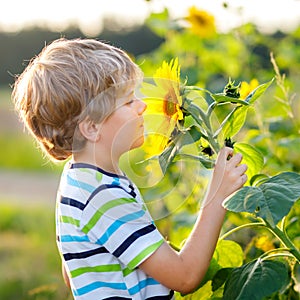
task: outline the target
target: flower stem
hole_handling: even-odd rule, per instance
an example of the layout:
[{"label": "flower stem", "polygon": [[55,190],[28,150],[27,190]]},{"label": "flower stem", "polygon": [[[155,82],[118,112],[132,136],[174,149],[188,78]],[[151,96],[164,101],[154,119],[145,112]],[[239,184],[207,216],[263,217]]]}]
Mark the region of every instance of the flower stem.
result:
[{"label": "flower stem", "polygon": [[234,228],[231,230],[222,235],[219,239],[222,240],[226,238],[230,235],[242,229],[249,227],[249,228],[252,227],[264,227],[266,226],[265,223],[261,222],[257,222],[255,223],[247,223]]},{"label": "flower stem", "polygon": [[210,119],[202,109],[198,106],[192,103],[190,103],[188,109],[187,109],[191,114],[195,121],[205,130],[206,134],[205,138],[209,143],[215,153],[219,152],[220,147],[217,142],[214,138],[212,129],[210,121]]},{"label": "flower stem", "polygon": [[266,228],[278,238],[287,249],[297,260],[300,264],[300,252],[289,238],[285,232],[283,231],[278,227],[277,226],[273,227],[266,221],[265,220]]},{"label": "flower stem", "polygon": [[[260,257],[263,260],[268,259],[273,257],[284,256],[294,257],[289,251],[287,248],[275,248],[277,249],[272,249],[262,254]],[[284,253],[284,252],[288,252],[289,253]]]},{"label": "flower stem", "polygon": [[208,107],[207,114],[206,112],[207,117],[210,117],[214,109],[217,105],[217,104],[218,103],[214,102]]},{"label": "flower stem", "polygon": [[226,117],[222,122],[218,129],[216,131],[214,135],[214,138],[218,138],[217,137],[223,128],[226,123],[229,119],[235,112],[238,108],[240,106],[236,106]]}]

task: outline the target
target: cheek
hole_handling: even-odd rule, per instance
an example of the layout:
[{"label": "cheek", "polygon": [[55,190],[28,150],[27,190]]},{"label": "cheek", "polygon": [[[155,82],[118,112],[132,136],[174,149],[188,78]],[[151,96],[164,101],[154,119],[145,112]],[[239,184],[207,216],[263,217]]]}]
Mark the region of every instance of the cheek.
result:
[{"label": "cheek", "polygon": [[127,135],[131,133],[134,134],[138,129],[137,120],[136,118],[128,119],[128,117],[124,116],[125,118],[120,120],[114,124],[112,125],[121,132],[120,133],[120,134],[125,133],[127,133]]},{"label": "cheek", "polygon": [[130,134],[134,134],[134,130],[133,122],[118,119],[106,125],[108,135],[112,138],[116,138],[121,140],[125,140],[126,138],[127,137],[132,135]]}]

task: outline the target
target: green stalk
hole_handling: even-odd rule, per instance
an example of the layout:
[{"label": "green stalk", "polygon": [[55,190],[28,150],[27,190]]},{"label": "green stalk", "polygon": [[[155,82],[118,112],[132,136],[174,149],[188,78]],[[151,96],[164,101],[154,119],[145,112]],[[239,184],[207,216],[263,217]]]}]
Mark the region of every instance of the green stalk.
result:
[{"label": "green stalk", "polygon": [[249,227],[247,228],[254,227],[264,227],[266,226],[264,222],[257,222],[255,223],[250,223],[244,224],[234,228],[231,230],[222,235],[219,239],[222,240],[226,238],[230,235],[240,230]]},{"label": "green stalk", "polygon": [[215,167],[214,166],[216,161],[208,159],[202,156],[200,156],[189,154],[183,153],[179,153],[178,155],[177,153],[177,158],[182,159],[190,159],[200,161],[204,167],[209,168]]},{"label": "green stalk", "polygon": [[214,135],[214,138],[217,138],[219,134],[228,120],[235,112],[239,107],[240,106],[236,106],[226,117],[222,122],[218,129],[216,131]]},{"label": "green stalk", "polygon": [[217,105],[216,101],[215,103],[214,101],[208,108],[207,113],[206,114],[209,119],[214,109]]},{"label": "green stalk", "polygon": [[[275,248],[277,249],[272,249],[262,254],[260,257],[263,260],[269,259],[274,257],[285,256],[294,257],[289,251],[287,248]],[[283,252],[287,252],[288,253],[283,253]]]},{"label": "green stalk", "polygon": [[[192,103],[189,105],[195,112],[196,110],[199,115],[201,119],[204,123],[206,125],[207,129],[211,129],[211,126],[209,121],[204,111],[198,106]],[[194,114],[193,113],[193,117],[197,119],[198,119],[198,116]],[[195,120],[198,121],[200,120]],[[198,123],[200,124],[199,121]]]},{"label": "green stalk", "polygon": [[266,225],[265,225],[267,229],[277,237],[287,249],[297,260],[300,264],[300,252],[289,238],[285,232],[283,231],[278,227],[277,226],[273,227],[266,221],[265,222]]},{"label": "green stalk", "polygon": [[[227,232],[220,237],[219,240],[222,240],[226,238],[230,235],[244,228],[257,227],[264,227],[269,230],[272,234],[276,236],[286,248],[281,248],[279,249],[284,250],[290,252],[297,261],[300,262],[300,252],[289,238],[285,232],[276,226],[277,227],[272,227],[267,221],[263,220],[261,222],[251,223],[244,224],[233,229]],[[271,250],[271,252],[275,252],[275,248],[274,250]],[[279,250],[278,248],[276,251]]]},{"label": "green stalk", "polygon": [[[218,153],[220,149],[219,145],[218,144],[214,138],[210,122],[210,120],[203,110],[195,104],[192,103],[189,105],[191,109],[189,111],[196,122],[200,125],[202,125],[202,121],[201,123],[202,120],[206,128],[206,135],[205,139],[208,141],[215,153]],[[199,118],[199,116],[201,118],[201,122]]]}]

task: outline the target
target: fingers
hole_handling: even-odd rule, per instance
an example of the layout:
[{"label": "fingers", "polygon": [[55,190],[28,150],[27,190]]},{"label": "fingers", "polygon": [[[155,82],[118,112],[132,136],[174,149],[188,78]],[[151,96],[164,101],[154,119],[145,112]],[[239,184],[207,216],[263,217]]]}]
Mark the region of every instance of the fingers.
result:
[{"label": "fingers", "polygon": [[239,175],[242,175],[247,171],[248,167],[246,164],[241,164],[236,167],[236,171],[237,171]]},{"label": "fingers", "polygon": [[233,149],[228,147],[225,147],[221,149],[219,153],[216,161],[216,165],[225,165],[227,161],[227,160],[231,158],[233,154]]},{"label": "fingers", "polygon": [[247,181],[248,179],[247,175],[244,173],[247,171],[248,167],[246,164],[239,164],[242,159],[242,155],[240,155],[242,154],[236,155],[230,159],[234,161],[228,162],[229,165],[231,162],[231,166],[230,167],[232,175],[234,174],[235,179],[236,177],[235,182],[237,189],[241,188]]},{"label": "fingers", "polygon": [[246,182],[248,178],[245,173],[247,170],[247,164],[241,164],[243,156],[239,153],[233,155],[233,148],[225,147],[220,150],[216,163],[208,194],[212,199],[215,197],[220,199],[224,199],[243,186]]},{"label": "fingers", "polygon": [[244,173],[241,177],[241,186],[242,186],[247,182],[248,178],[249,177],[245,174]]},{"label": "fingers", "polygon": [[228,182],[232,181],[232,184],[240,187],[246,183],[247,179],[248,179],[246,174],[244,173],[246,172],[248,168],[246,164],[241,164],[241,162],[243,158],[242,154],[239,153],[233,154],[233,149],[228,147],[225,147],[220,151],[216,166],[218,165],[218,169],[221,170],[223,167],[225,172],[224,174],[227,179]]},{"label": "fingers", "polygon": [[220,150],[216,163],[217,164],[226,163],[226,161],[228,165],[234,167],[238,165],[242,160],[243,156],[239,153],[233,155],[233,149],[229,147],[225,147]]},{"label": "fingers", "polygon": [[228,162],[228,164],[234,166],[234,167],[238,165],[242,160],[243,157],[242,156],[240,153],[236,153],[236,154],[232,156]]}]

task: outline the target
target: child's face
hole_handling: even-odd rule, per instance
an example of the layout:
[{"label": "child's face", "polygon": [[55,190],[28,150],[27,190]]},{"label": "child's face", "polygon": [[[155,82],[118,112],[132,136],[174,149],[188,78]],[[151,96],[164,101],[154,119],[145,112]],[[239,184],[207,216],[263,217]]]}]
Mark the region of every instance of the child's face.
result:
[{"label": "child's face", "polygon": [[146,109],[146,104],[142,100],[138,99],[135,95],[134,89],[132,89],[123,96],[116,101],[117,107],[115,111],[103,122],[103,126],[101,126],[101,136],[102,142],[106,143],[110,147],[113,152],[121,155],[122,154],[130,150],[138,147],[142,145],[144,141],[144,123],[143,114]]}]

